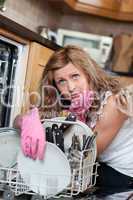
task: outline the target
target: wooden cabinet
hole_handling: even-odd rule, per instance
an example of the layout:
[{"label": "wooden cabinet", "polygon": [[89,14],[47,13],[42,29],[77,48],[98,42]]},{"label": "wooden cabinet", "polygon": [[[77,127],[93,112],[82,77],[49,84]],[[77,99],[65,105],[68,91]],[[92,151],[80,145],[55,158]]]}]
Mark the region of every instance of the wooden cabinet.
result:
[{"label": "wooden cabinet", "polygon": [[120,6],[120,1],[112,0],[77,0],[77,3],[80,3],[96,7],[100,9],[105,9],[112,10],[116,11],[119,10]]},{"label": "wooden cabinet", "polygon": [[133,0],[96,0],[63,0],[65,4],[69,5],[70,7],[76,11],[86,12],[87,13],[100,16],[111,18],[117,20],[129,21],[133,21]]},{"label": "wooden cabinet", "polygon": [[38,94],[41,79],[42,75],[45,65],[47,62],[50,56],[51,56],[53,52],[54,51],[50,49],[45,47],[45,46],[39,44],[35,42],[32,42],[30,46],[30,50],[29,55],[28,64],[26,77],[25,88],[25,94],[26,100],[24,110],[28,109],[30,105],[31,106],[33,104],[39,103],[39,92]]}]

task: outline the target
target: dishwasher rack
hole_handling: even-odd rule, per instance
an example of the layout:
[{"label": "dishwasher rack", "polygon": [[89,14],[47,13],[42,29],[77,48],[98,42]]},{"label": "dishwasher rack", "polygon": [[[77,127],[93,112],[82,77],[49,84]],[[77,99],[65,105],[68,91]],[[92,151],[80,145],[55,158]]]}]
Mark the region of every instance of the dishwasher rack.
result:
[{"label": "dishwasher rack", "polygon": [[[14,200],[14,197],[17,196],[24,194],[32,195],[32,200],[37,200],[46,199],[50,197],[56,197],[54,198],[65,197],[72,197],[89,190],[90,189],[94,186],[96,182],[97,172],[97,168],[99,164],[96,161],[96,149],[95,140],[93,144],[89,149],[88,149],[81,151],[80,154],[79,162],[75,164],[73,168],[73,161],[69,160],[69,158],[68,158],[71,169],[71,180],[69,184],[65,189],[55,196],[50,195],[48,196],[42,196],[39,191],[39,187],[37,193],[36,193],[31,190],[29,185],[26,185],[25,181],[19,171],[16,163],[16,166],[11,168],[0,167],[0,190],[3,191],[3,196],[5,200]],[[86,131],[83,125],[83,128],[82,125],[77,122],[72,122],[60,120],[47,120],[45,121],[49,123],[45,126],[52,124],[53,123],[68,123],[73,124],[80,127],[80,130],[82,127],[84,131]],[[53,174],[51,174],[47,175],[48,180],[52,175]],[[52,190],[56,190],[56,185],[54,185],[52,189]],[[47,190],[51,189],[48,183],[47,187]],[[45,173],[44,171],[43,175],[43,177]],[[28,175],[27,178],[29,178]]]},{"label": "dishwasher rack", "polygon": [[[0,167],[0,190],[3,191],[4,191],[3,196],[5,200],[14,200],[14,197],[17,196],[24,194],[33,195],[32,200],[46,199],[50,197],[48,196],[43,196],[38,193],[35,193],[29,189],[31,188],[25,184],[25,182],[21,176],[20,173],[16,167],[16,169],[12,168],[4,168]],[[70,197],[75,196],[86,191],[87,190],[91,189],[95,184],[96,183],[97,171],[98,163],[94,163],[93,165],[91,164],[87,165],[80,169],[74,171],[71,178],[71,182],[70,185],[67,186],[67,188],[57,195],[55,196],[53,196],[57,198],[60,197]],[[49,191],[49,186],[47,188]],[[57,188],[52,188],[55,189]]]}]

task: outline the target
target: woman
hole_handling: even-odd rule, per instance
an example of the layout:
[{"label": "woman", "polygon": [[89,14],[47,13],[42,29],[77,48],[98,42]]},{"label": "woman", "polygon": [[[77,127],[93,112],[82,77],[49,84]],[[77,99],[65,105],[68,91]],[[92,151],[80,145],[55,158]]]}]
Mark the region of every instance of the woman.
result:
[{"label": "woman", "polygon": [[[127,107],[127,100],[121,91],[121,87],[118,81],[108,75],[90,58],[88,54],[78,47],[72,46],[67,46],[54,53],[46,65],[43,75],[42,80],[41,88],[44,87],[46,97],[42,103],[46,112],[44,112],[45,118],[49,111],[58,115],[63,110],[73,111],[77,116],[77,118],[87,124],[94,132],[99,132],[96,138],[98,157],[98,159],[101,164],[98,170],[99,176],[97,180],[97,185],[103,186],[128,187],[133,187],[133,136],[132,138],[133,130],[133,125],[127,113],[123,112],[123,107]],[[84,98],[86,103],[80,102],[84,94],[88,95]],[[51,88],[56,88],[55,90]],[[42,107],[41,111],[43,111]]]}]

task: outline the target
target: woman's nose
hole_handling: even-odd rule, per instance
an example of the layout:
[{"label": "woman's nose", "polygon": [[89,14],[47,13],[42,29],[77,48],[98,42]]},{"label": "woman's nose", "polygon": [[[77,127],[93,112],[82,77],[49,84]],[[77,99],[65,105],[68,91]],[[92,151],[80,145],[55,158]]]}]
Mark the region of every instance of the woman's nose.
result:
[{"label": "woman's nose", "polygon": [[72,93],[75,89],[75,83],[74,85],[73,81],[68,81],[68,91]]}]

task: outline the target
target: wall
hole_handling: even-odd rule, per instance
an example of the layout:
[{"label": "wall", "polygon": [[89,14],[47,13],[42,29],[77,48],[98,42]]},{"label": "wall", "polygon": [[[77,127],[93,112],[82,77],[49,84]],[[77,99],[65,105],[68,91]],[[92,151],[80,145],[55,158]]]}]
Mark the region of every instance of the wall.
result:
[{"label": "wall", "polygon": [[60,14],[59,14],[53,10],[47,1],[48,0],[6,0],[5,7],[6,5],[6,11],[4,12],[0,12],[0,14],[1,14],[26,27],[33,31],[37,32],[39,26],[46,26],[55,27],[57,26],[57,22],[59,22],[60,16]]},{"label": "wall", "polygon": [[124,22],[116,21],[100,17],[94,16],[93,16],[79,12],[78,13],[72,12],[69,8],[69,12],[64,11],[64,15],[61,11],[61,8],[58,6],[60,5],[58,2],[55,8],[49,4],[50,0],[21,0],[23,1],[17,0],[6,0],[6,6],[7,8],[5,12],[0,12],[3,15],[28,28],[33,31],[38,32],[38,27],[43,26],[54,28],[60,27],[61,28],[69,29],[74,30],[91,33],[105,35],[115,35],[123,32],[128,33],[133,33],[133,23],[129,22]]},{"label": "wall", "polygon": [[75,13],[67,15],[68,14],[64,14],[59,23],[59,27],[66,28],[64,29],[79,30],[77,31],[92,33],[104,35],[116,35],[124,32],[125,33],[129,33],[133,34],[133,23],[129,22],[124,22],[112,20],[101,17],[93,16],[81,13],[75,14]]}]

